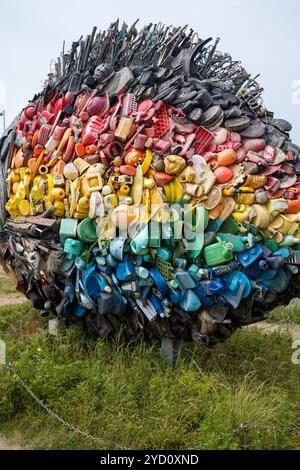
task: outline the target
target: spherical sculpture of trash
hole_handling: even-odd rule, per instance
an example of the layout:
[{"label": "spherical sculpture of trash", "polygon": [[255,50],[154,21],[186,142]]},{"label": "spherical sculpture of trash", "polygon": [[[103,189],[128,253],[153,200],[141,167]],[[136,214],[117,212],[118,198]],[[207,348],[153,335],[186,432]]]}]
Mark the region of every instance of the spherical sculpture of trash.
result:
[{"label": "spherical sculpture of trash", "polygon": [[291,126],[287,121],[275,118],[262,102],[262,89],[237,61],[217,50],[219,40],[201,40],[193,30],[151,24],[141,29],[116,22],[105,32],[97,32],[96,27],[88,37],[73,43],[70,51],[61,54],[41,93],[35,96],[1,140],[1,225],[0,252],[3,266],[14,278],[18,287],[44,316],[57,315],[66,325],[81,321],[92,337],[114,337],[122,328],[129,339],[142,334],[146,337],[175,338],[206,344],[224,340],[239,328],[265,319],[274,306],[287,304],[299,292],[300,238],[300,150],[289,138]]}]

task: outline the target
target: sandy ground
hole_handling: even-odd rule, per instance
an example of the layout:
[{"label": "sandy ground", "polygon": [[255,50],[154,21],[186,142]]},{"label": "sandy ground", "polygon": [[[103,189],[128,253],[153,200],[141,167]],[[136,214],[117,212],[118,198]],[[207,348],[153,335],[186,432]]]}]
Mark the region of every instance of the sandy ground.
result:
[{"label": "sandy ground", "polygon": [[255,328],[261,331],[266,334],[268,334],[276,332],[292,332],[293,338],[296,340],[300,340],[300,325],[290,324],[283,325],[277,324],[275,324],[264,322],[249,326],[248,328]]},{"label": "sandy ground", "polygon": [[[21,447],[18,446],[11,443],[8,443],[6,439],[5,439],[0,436],[0,451],[3,450],[12,450],[14,451],[18,450],[22,450]],[[0,459],[1,461],[1,456]]]},{"label": "sandy ground", "polygon": [[29,300],[25,297],[21,295],[15,294],[16,295],[9,294],[11,295],[0,295],[0,308],[1,306],[12,305],[16,305],[21,304],[28,301]]}]

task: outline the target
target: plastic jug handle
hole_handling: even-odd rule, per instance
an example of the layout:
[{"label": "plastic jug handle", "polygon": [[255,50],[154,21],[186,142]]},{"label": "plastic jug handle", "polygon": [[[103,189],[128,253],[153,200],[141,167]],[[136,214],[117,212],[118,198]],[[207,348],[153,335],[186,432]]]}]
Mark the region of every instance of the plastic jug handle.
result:
[{"label": "plastic jug handle", "polygon": [[234,275],[230,285],[230,290],[235,292],[239,290],[241,284],[241,280],[239,276],[238,275]]}]

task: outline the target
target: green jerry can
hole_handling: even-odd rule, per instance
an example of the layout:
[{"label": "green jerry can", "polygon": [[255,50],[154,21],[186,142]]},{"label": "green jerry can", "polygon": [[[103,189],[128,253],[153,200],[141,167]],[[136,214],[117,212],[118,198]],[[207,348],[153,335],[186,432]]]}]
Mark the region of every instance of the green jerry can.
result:
[{"label": "green jerry can", "polygon": [[218,242],[205,248],[204,251],[204,256],[205,262],[207,266],[212,267],[228,263],[234,259],[233,247],[232,243],[227,242],[221,240],[218,236],[217,238]]}]

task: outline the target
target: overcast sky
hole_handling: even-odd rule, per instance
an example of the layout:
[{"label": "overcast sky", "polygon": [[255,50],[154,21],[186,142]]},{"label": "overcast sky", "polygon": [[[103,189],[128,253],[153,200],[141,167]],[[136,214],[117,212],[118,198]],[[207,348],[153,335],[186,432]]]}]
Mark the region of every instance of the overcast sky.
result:
[{"label": "overcast sky", "polygon": [[203,39],[210,36],[222,38],[219,49],[231,53],[235,59],[240,59],[248,70],[254,74],[261,73],[260,83],[265,87],[265,101],[269,109],[275,111],[277,117],[285,117],[293,123],[293,139],[300,144],[300,55],[299,51],[300,39],[300,0],[288,0],[281,2],[274,0],[154,0],[147,1],[137,0],[52,0],[45,2],[34,0],[19,1],[15,0],[3,0],[0,7],[0,109],[5,108],[7,116],[7,122],[11,120],[40,87],[49,70],[50,61],[59,55],[64,38],[68,46],[82,34],[86,35],[94,25],[104,29],[117,18],[131,24],[138,16],[141,25],[150,22],[161,22],[177,25],[188,24],[197,31]]}]

